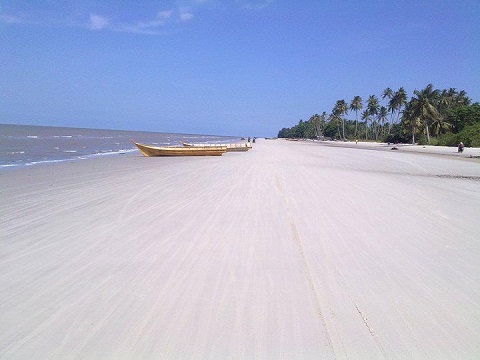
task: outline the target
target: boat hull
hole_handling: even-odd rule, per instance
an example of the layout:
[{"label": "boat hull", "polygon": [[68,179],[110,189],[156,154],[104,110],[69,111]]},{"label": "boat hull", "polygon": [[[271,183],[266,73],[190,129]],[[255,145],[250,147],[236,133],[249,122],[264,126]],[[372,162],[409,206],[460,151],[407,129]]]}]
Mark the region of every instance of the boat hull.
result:
[{"label": "boat hull", "polygon": [[220,156],[227,151],[226,147],[219,146],[215,147],[202,148],[190,147],[155,147],[133,142],[134,144],[143,156],[149,157],[172,156]]},{"label": "boat hull", "polygon": [[247,143],[235,144],[198,144],[186,143],[182,143],[184,147],[201,148],[209,148],[216,147],[220,146],[225,147],[227,152],[244,152],[249,150],[252,148],[251,144]]}]

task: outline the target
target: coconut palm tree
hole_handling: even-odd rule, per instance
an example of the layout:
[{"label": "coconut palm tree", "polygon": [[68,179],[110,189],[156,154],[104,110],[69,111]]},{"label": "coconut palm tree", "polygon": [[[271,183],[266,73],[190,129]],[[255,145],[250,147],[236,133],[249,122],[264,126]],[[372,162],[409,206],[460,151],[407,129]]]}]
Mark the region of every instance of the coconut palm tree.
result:
[{"label": "coconut palm tree", "polygon": [[336,113],[332,112],[328,117],[328,121],[337,129],[337,134],[339,140],[341,137],[340,128],[341,120],[339,116]]},{"label": "coconut palm tree", "polygon": [[380,105],[379,104],[378,98],[374,95],[370,95],[367,101],[367,111],[369,116],[372,116],[372,130],[375,135],[375,120],[379,110]]},{"label": "coconut palm tree", "polygon": [[405,132],[410,131],[412,135],[412,144],[415,144],[415,135],[417,131],[421,124],[420,118],[416,110],[415,101],[412,97],[412,100],[407,103],[403,112],[402,119],[403,128],[405,129]]},{"label": "coconut palm tree", "polygon": [[463,90],[461,90],[461,91],[457,93],[454,99],[455,104],[458,105],[462,105],[467,106],[471,105],[472,101],[467,95],[466,97],[466,92]]},{"label": "coconut palm tree", "polygon": [[349,106],[350,110],[355,111],[356,116],[355,127],[355,132],[354,136],[356,140],[357,137],[358,123],[358,111],[362,109],[363,107],[362,101],[363,103],[363,101],[361,97],[359,96],[354,96],[354,97],[351,101]]},{"label": "coconut palm tree", "polygon": [[320,121],[319,119],[321,131],[322,140],[323,139],[325,134],[324,135],[326,121],[327,117],[327,114],[324,110],[320,116]]},{"label": "coconut palm tree", "polygon": [[365,135],[367,141],[368,139],[368,129],[369,113],[367,109],[366,109],[362,112],[361,117],[361,119],[365,121]]},{"label": "coconut palm tree", "polygon": [[374,116],[378,114],[379,107],[380,107],[378,99],[375,95],[370,95],[367,101],[367,110],[370,116]]},{"label": "coconut palm tree", "polygon": [[440,115],[436,106],[438,99],[439,95],[439,91],[433,89],[433,85],[429,84],[425,89],[421,90],[415,90],[414,93],[415,97],[411,100],[413,108],[413,112],[424,124],[425,129],[427,138],[427,142],[430,143],[430,126],[432,122],[440,117]]},{"label": "coconut palm tree", "polygon": [[446,121],[445,120],[443,116],[439,116],[431,122],[431,124],[432,134],[437,137],[441,134],[444,133],[452,128],[452,124]]},{"label": "coconut palm tree", "polygon": [[309,122],[311,123],[314,130],[314,135],[317,139],[319,135],[319,122],[320,118],[318,114],[315,114],[310,117]]},{"label": "coconut palm tree", "polygon": [[390,106],[389,106],[394,96],[394,93],[392,89],[388,87],[383,90],[382,97],[383,100],[387,99],[388,111],[389,113],[390,111],[390,123],[392,122],[393,114],[395,110]]},{"label": "coconut palm tree", "polygon": [[[385,133],[384,129],[385,127],[385,122],[387,118],[388,114],[388,111],[386,107],[385,106],[381,106],[377,115],[377,118],[378,120],[381,125],[381,129],[382,133]],[[378,130],[377,132],[376,139],[378,138]]]},{"label": "coconut palm tree", "polygon": [[385,88],[382,94],[382,99],[388,98],[390,100],[392,98],[393,94],[393,92],[391,88],[387,87],[386,90]]},{"label": "coconut palm tree", "polygon": [[395,94],[396,94],[396,105],[397,117],[397,121],[398,123],[398,119],[403,107],[406,105],[407,101],[407,94],[404,88],[402,87],[400,87]]},{"label": "coconut palm tree", "polygon": [[[397,90],[399,91],[394,92],[388,104],[388,109],[391,113],[391,120],[389,126],[389,131],[388,131],[390,134],[391,127],[394,123],[398,123],[399,117],[403,107],[405,104],[407,100],[407,95],[403,87],[402,87]],[[397,116],[395,122],[394,120],[394,116],[395,112],[397,112]]]},{"label": "coconut palm tree", "polygon": [[348,109],[347,104],[343,99],[341,100],[337,100],[337,101],[332,112],[336,116],[341,120],[342,126],[343,141],[346,141],[345,136],[345,122],[343,116],[343,115],[347,114]]}]

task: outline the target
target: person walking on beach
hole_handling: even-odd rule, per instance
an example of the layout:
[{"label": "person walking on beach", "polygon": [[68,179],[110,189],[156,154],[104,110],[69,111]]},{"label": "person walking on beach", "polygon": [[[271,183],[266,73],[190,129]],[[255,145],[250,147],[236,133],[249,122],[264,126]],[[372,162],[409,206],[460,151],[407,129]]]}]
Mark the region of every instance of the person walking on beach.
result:
[{"label": "person walking on beach", "polygon": [[462,153],[464,149],[464,145],[463,142],[460,142],[458,146],[458,152],[461,153]]}]

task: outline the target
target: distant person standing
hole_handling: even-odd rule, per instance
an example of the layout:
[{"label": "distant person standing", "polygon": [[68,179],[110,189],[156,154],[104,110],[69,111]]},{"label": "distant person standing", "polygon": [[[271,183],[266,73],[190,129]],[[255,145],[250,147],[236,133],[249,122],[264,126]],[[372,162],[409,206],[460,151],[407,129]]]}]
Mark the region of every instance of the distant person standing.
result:
[{"label": "distant person standing", "polygon": [[460,142],[458,145],[458,152],[461,153],[462,153],[464,149],[464,145],[463,142]]}]

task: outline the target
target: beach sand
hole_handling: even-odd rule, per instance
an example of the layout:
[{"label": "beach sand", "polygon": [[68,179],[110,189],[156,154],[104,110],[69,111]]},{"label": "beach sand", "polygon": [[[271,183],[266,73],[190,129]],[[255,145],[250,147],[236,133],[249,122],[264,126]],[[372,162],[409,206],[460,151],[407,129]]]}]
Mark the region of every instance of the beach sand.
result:
[{"label": "beach sand", "polygon": [[138,153],[15,170],[0,170],[0,359],[94,358],[224,359],[435,358],[472,359],[480,356],[480,161],[457,156],[433,156],[402,151],[369,151],[369,145],[355,148],[311,142],[259,140],[248,153],[226,153],[222,157],[144,158]]}]

